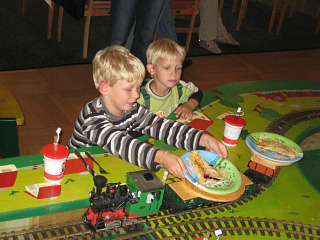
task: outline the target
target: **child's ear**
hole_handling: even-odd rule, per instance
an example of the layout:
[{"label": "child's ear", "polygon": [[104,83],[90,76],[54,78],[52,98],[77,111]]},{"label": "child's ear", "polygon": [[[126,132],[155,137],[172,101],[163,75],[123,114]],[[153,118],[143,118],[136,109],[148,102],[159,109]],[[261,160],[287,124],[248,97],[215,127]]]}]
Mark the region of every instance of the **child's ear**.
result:
[{"label": "child's ear", "polygon": [[106,95],[108,94],[110,85],[106,82],[101,82],[99,86],[99,91],[102,95]]},{"label": "child's ear", "polygon": [[153,64],[147,64],[146,69],[147,67],[148,72],[152,75],[154,74],[154,69]]}]

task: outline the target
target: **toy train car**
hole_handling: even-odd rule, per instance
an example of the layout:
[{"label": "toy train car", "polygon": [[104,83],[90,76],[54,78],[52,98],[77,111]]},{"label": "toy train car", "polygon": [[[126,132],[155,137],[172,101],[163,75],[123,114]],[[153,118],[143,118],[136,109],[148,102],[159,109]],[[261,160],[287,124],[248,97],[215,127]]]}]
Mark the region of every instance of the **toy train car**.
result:
[{"label": "toy train car", "polygon": [[276,165],[276,163],[269,162],[271,161],[266,161],[254,155],[253,155],[249,161],[248,164],[248,168],[245,173],[245,175],[252,179],[255,183],[256,182],[267,184],[271,182],[272,180],[276,178],[281,168],[281,166]]},{"label": "toy train car", "polygon": [[[122,184],[120,182],[116,183],[107,183],[107,179],[101,175],[95,175],[94,180],[95,187],[89,194],[90,206],[83,215],[84,222],[94,231],[98,229],[115,226],[120,226],[129,223],[136,223],[138,218],[153,215],[158,215],[159,211],[168,210],[174,213],[178,213],[191,210],[195,208],[209,206],[215,202],[203,199],[199,197],[194,199],[186,200],[182,200],[178,194],[167,184],[163,185],[160,179],[150,170],[144,170],[135,172],[128,172],[126,178],[126,183]],[[244,194],[250,194],[256,191],[257,185],[253,184],[246,189]],[[104,187],[107,190],[103,191]]]},{"label": "toy train car", "polygon": [[[83,217],[84,222],[93,230],[111,226],[120,225],[124,223],[133,222],[138,218],[150,215],[157,215],[163,200],[164,190],[164,186],[158,177],[151,170],[142,170],[144,171],[131,172],[127,173],[126,184],[116,183],[107,183],[107,179],[101,175],[95,175],[94,180],[95,187],[89,194],[90,205]],[[105,191],[102,190],[106,187]]]}]

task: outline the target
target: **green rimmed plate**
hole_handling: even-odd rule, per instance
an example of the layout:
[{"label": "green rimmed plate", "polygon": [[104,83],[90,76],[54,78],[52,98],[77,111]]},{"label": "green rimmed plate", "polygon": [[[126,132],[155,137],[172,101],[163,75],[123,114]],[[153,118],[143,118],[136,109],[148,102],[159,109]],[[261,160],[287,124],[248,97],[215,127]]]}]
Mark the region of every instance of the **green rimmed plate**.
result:
[{"label": "green rimmed plate", "polygon": [[[289,139],[281,135],[265,132],[256,132],[258,133],[253,133],[248,135],[246,139],[246,142],[248,146],[251,150],[253,152],[256,154],[273,161],[282,162],[292,163],[301,160],[303,156],[303,152],[299,145],[296,144],[296,143]],[[294,148],[295,149],[297,153],[296,157],[292,158],[278,153],[276,152],[264,149],[257,146],[256,143],[260,138],[263,138],[270,141],[278,141],[285,145],[285,146]]]},{"label": "green rimmed plate", "polygon": [[223,171],[227,172],[225,175],[226,181],[213,185],[209,186],[203,185],[198,182],[197,176],[191,163],[190,156],[190,152],[186,153],[181,157],[185,164],[189,172],[184,172],[186,179],[194,185],[201,189],[211,193],[218,194],[227,194],[232,193],[238,190],[242,184],[242,178],[240,173],[238,169],[231,162],[224,158],[221,158],[215,153],[207,151],[199,150],[200,155],[211,165],[219,171]]}]

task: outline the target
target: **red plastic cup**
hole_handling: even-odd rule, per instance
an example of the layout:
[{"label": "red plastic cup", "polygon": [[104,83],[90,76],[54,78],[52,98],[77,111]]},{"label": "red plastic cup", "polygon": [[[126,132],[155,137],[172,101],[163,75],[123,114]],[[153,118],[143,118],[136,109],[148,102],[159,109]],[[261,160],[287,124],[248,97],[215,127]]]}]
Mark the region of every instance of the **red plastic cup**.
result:
[{"label": "red plastic cup", "polygon": [[40,151],[44,156],[44,177],[46,181],[55,183],[59,182],[63,179],[67,157],[69,156],[69,149],[66,147],[62,145],[58,144],[51,144],[47,145],[42,149]]},{"label": "red plastic cup", "polygon": [[225,126],[223,138],[222,140],[223,144],[227,145],[228,146],[236,146],[238,142],[241,132],[243,128],[246,124],[246,121],[242,118],[238,116],[233,115],[229,115],[225,117]]}]

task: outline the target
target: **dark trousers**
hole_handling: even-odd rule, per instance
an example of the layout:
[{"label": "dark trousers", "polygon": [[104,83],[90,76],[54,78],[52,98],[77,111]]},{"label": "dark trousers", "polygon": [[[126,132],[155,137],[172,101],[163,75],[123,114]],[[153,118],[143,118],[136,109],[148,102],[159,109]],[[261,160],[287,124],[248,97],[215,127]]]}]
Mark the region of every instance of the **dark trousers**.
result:
[{"label": "dark trousers", "polygon": [[107,45],[116,45],[125,46],[127,40],[129,36],[131,27],[132,27],[135,16],[136,25],[134,31],[134,36],[131,48],[131,52],[142,61],[145,66],[147,64],[146,57],[146,51],[149,45],[153,42],[153,38],[154,34],[159,18],[163,6],[164,0],[112,0],[111,9],[111,19],[108,34]]}]

